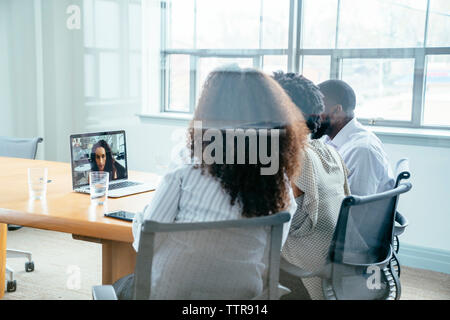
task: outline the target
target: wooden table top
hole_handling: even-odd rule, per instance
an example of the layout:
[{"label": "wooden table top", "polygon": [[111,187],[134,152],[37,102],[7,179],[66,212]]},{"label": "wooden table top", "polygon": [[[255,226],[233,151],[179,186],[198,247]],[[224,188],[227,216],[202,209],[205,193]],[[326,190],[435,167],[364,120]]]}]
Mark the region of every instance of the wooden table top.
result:
[{"label": "wooden table top", "polygon": [[[116,210],[125,210],[133,212],[141,211],[151,200],[153,192],[148,192],[115,199],[109,198],[106,205],[92,205],[88,194],[73,193],[72,188],[71,168],[69,163],[0,157],[0,223],[14,224],[48,230],[57,231],[89,237],[127,242],[133,242],[131,223],[115,219],[103,217],[104,213]],[[28,192],[27,167],[48,167],[48,179],[53,181],[48,183],[46,200],[30,200]],[[161,178],[157,174],[129,171],[129,180],[152,182],[157,181]]]}]

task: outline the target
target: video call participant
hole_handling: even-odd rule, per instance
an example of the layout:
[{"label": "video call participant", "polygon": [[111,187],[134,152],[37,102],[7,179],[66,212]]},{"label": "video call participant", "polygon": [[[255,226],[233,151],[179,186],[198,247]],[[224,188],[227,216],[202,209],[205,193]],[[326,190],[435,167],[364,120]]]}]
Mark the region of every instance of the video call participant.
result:
[{"label": "video call participant", "polygon": [[[321,270],[325,263],[337,221],[342,201],[350,193],[347,181],[347,170],[341,157],[335,149],[319,140],[308,139],[303,158],[303,163],[300,177],[294,181],[292,185],[297,204],[297,210],[292,220],[288,238],[282,250],[282,258],[304,270],[315,272]],[[315,133],[320,126],[320,114],[324,109],[322,95],[318,87],[303,76],[293,73],[276,72],[273,77],[285,90],[307,120],[307,125],[311,133]],[[323,299],[321,277],[306,278],[299,280],[280,269],[280,283],[293,291],[286,299],[307,299],[301,281],[305,286],[311,299]]]},{"label": "video call participant", "polygon": [[115,160],[112,154],[111,148],[105,140],[100,140],[95,144],[93,145],[90,158],[91,160],[91,171],[109,172],[109,179],[112,180],[121,179],[125,178],[125,168],[117,162]]},{"label": "video call participant", "polygon": [[316,138],[327,135],[324,139],[325,143],[332,145],[341,155],[349,171],[348,177],[350,188],[352,194],[363,196],[383,192],[392,189],[395,183],[388,157],[383,148],[381,141],[371,132],[363,127],[357,120],[354,115],[356,100],[355,94],[352,88],[346,82],[339,80],[329,80],[318,84],[320,90],[324,96],[325,109],[321,116],[322,122],[320,129],[314,136]]},{"label": "video call participant", "polygon": [[[256,164],[246,162],[241,164],[229,163],[226,158],[228,153],[244,152],[247,156],[252,149],[246,143],[243,149],[237,144],[223,144],[223,159],[209,163],[202,159],[180,166],[164,176],[151,201],[142,214],[138,213],[133,223],[134,247],[138,251],[141,226],[144,220],[150,220],[172,223],[218,221],[241,219],[269,215],[284,211],[295,214],[296,204],[289,181],[298,177],[301,162],[297,156],[303,149],[307,133],[304,118],[284,91],[271,77],[253,69],[214,70],[207,78],[188,132],[188,148],[191,152],[191,157],[195,159],[195,145],[202,144],[205,149],[213,143],[208,139],[204,140],[195,133],[194,124],[201,121],[203,129],[212,129],[223,135],[231,129],[244,129],[280,128],[278,160],[280,165],[274,174],[261,175],[261,168],[267,167],[259,157]],[[222,235],[214,252],[199,250],[197,245],[177,239],[183,235],[174,235],[160,245],[154,255],[152,272],[151,299],[224,299],[232,297],[236,299],[250,299],[262,293],[266,270],[263,262],[267,243],[267,231],[254,229],[231,232],[226,236]],[[131,298],[133,290],[133,274],[116,281],[114,287],[119,299]],[[290,223],[285,223],[283,230],[283,243],[287,237]],[[203,241],[200,247],[207,246]]]}]

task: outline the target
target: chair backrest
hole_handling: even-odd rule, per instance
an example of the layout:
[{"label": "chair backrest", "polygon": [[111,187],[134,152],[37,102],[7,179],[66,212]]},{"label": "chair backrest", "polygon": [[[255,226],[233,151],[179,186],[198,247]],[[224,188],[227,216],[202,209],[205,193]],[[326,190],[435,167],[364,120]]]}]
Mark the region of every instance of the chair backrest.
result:
[{"label": "chair backrest", "polygon": [[[283,224],[289,221],[291,215],[285,211],[269,216],[226,221],[193,223],[160,223],[153,221],[146,221],[142,226],[135,271],[134,299],[250,299],[259,294],[264,290],[268,290],[268,299],[278,299],[279,264],[283,229]],[[255,292],[256,288],[250,287],[246,288],[247,282],[260,285],[260,292]],[[241,296],[229,296],[236,292],[240,292]],[[263,279],[268,280],[264,287]]]},{"label": "chair backrest", "polygon": [[[374,195],[364,196],[349,196],[343,200],[338,220],[329,253],[330,278],[335,296],[339,299],[380,299],[389,296],[389,287],[383,270],[388,264],[392,255],[392,243],[394,228],[394,222],[399,195],[409,191],[412,187],[410,183],[402,183],[395,189]],[[373,287],[368,285],[373,271],[379,284]]]},{"label": "chair backrest", "polygon": [[[402,158],[397,162],[396,167],[396,178],[395,189],[399,185],[402,180],[410,179],[411,175],[409,167],[409,160],[406,158]],[[398,236],[402,234],[405,230],[408,225],[408,220],[401,213],[397,212],[395,220],[397,223],[394,230],[395,235]],[[399,246],[398,237],[395,243],[396,249],[398,253]]]},{"label": "chair backrest", "polygon": [[38,143],[42,142],[43,140],[42,138],[38,137],[28,139],[22,138],[4,137],[0,137],[0,156],[9,157],[31,159],[35,159],[37,150]]},{"label": "chair backrest", "polygon": [[401,184],[392,190],[377,194],[366,196],[349,196],[344,199],[342,203],[337,224],[330,249],[330,260],[334,263],[364,266],[381,264],[389,260],[391,253],[391,244],[393,235],[395,214],[399,195],[409,191],[412,187],[410,183]]},{"label": "chair backrest", "polygon": [[411,175],[410,172],[409,165],[409,161],[407,158],[403,158],[399,160],[396,165],[396,179],[395,188],[398,187],[398,186],[402,180],[409,179]]}]

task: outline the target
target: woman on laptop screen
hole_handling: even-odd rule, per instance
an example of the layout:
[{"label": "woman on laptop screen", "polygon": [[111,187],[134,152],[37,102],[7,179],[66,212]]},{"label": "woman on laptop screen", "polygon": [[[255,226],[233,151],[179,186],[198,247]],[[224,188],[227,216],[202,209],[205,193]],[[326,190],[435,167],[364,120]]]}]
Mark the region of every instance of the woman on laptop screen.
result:
[{"label": "woman on laptop screen", "polygon": [[110,181],[111,180],[121,179],[124,178],[124,168],[120,164],[116,162],[114,158],[110,147],[105,140],[100,140],[93,145],[90,158],[91,160],[91,171],[104,171],[109,172]]}]

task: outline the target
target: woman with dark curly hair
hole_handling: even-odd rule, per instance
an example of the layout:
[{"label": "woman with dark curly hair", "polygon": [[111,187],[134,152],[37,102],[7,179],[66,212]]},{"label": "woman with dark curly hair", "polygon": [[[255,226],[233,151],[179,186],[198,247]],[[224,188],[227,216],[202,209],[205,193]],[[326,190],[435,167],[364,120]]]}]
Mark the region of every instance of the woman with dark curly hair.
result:
[{"label": "woman with dark curly hair", "polygon": [[[297,210],[293,217],[288,238],[282,250],[282,258],[302,269],[312,272],[320,270],[325,263],[338,217],[341,203],[344,197],[350,194],[347,179],[347,170],[342,159],[336,150],[321,141],[308,138],[303,158],[301,174],[298,179],[294,180],[292,185],[297,204]],[[300,75],[292,73],[275,72],[273,77],[285,90],[306,118],[309,129],[312,135],[320,128],[320,114],[324,109],[323,97],[318,87],[314,85],[311,81]],[[317,277],[302,279],[311,299],[322,299],[321,279]],[[299,291],[300,281],[281,271],[280,276],[280,283],[292,289],[292,299]]]},{"label": "woman with dark curly hair", "polygon": [[90,158],[91,162],[91,171],[102,171],[109,172],[109,179],[113,180],[117,179],[117,170],[115,166],[115,161],[113,157],[111,149],[108,143],[104,140],[100,140],[94,144],[91,150]]},{"label": "woman with dark curly hair", "polygon": [[[140,227],[143,221],[148,219],[163,222],[197,222],[230,220],[269,215],[282,211],[295,212],[296,206],[289,181],[299,176],[300,158],[306,138],[307,130],[302,115],[279,85],[269,76],[252,69],[215,70],[207,78],[192,121],[188,131],[188,147],[191,151],[191,163],[182,166],[165,175],[150,203],[141,214],[137,214],[133,223],[134,249],[138,248]],[[221,243],[221,248],[214,252],[194,246],[181,235],[174,235],[158,247],[153,263],[151,299],[221,299],[225,298],[248,299],[258,295],[263,291],[265,272],[264,258],[266,254],[267,234],[264,230],[250,230],[232,231]],[[114,286],[120,298],[130,298],[133,278],[129,276],[118,281]],[[284,225],[283,243],[287,237],[289,222]],[[215,268],[201,261],[213,261]],[[218,241],[212,234],[210,241]]]}]

